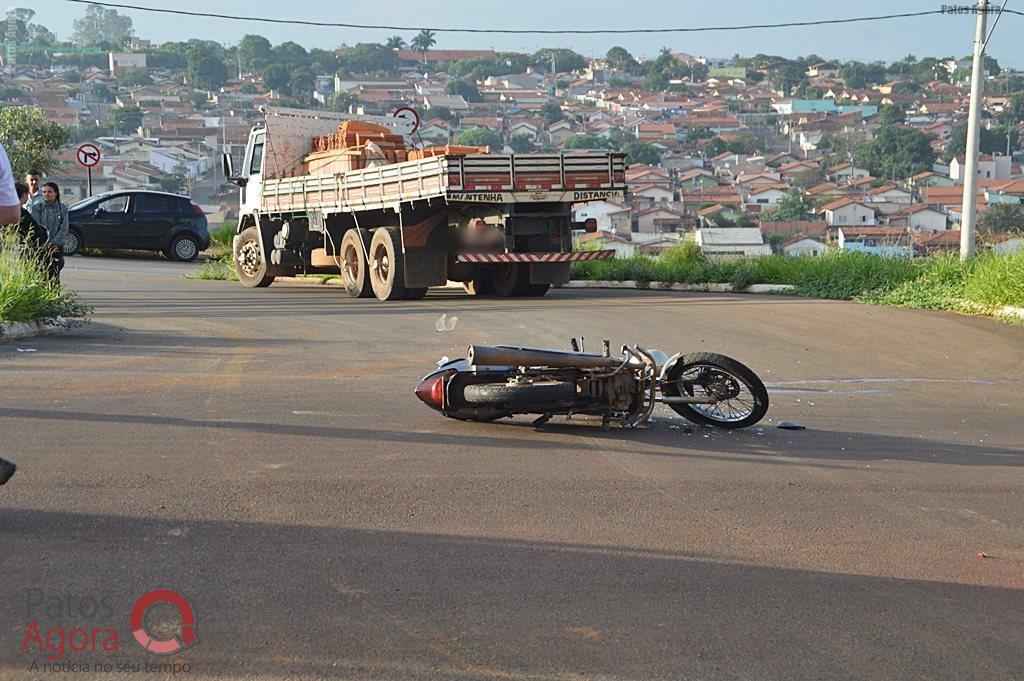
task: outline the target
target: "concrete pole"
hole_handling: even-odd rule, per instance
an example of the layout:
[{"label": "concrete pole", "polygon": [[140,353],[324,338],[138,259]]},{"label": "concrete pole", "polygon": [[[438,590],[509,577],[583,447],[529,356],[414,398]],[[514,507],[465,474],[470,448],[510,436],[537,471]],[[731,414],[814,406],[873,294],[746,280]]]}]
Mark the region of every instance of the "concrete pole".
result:
[{"label": "concrete pole", "polygon": [[973,255],[975,248],[976,192],[978,165],[979,130],[981,99],[983,84],[983,51],[986,35],[988,0],[978,0],[976,20],[976,28],[973,53],[970,100],[965,156],[961,230],[960,255],[963,260]]}]

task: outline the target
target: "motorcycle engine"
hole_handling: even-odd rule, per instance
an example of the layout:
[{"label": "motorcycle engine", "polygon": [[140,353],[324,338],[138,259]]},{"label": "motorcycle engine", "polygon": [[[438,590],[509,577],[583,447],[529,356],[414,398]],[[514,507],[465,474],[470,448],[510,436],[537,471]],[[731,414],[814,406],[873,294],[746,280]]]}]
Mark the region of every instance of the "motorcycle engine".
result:
[{"label": "motorcycle engine", "polygon": [[606,381],[606,389],[611,396],[611,405],[614,410],[625,412],[631,410],[639,397],[639,385],[632,371],[622,371]]}]

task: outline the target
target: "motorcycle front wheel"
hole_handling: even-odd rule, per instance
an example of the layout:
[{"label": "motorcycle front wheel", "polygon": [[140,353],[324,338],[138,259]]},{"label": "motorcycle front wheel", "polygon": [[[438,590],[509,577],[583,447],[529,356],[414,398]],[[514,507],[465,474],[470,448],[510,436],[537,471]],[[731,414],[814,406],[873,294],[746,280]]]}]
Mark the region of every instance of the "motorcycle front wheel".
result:
[{"label": "motorcycle front wheel", "polygon": [[769,404],[769,397],[764,384],[752,370],[734,359],[714,353],[696,353],[682,356],[666,375],[661,387],[663,395],[670,397],[686,396],[713,398],[713,402],[709,404],[669,404],[671,408],[686,419],[701,425],[712,425],[726,429],[737,429],[754,425],[766,415]]}]

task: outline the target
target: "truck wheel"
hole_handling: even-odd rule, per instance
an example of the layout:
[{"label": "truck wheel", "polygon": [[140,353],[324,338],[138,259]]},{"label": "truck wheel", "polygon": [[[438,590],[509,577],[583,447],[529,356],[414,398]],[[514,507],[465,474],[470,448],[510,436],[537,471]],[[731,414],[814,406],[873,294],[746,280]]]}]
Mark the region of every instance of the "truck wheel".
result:
[{"label": "truck wheel", "polygon": [[545,295],[550,288],[551,284],[528,284],[526,289],[524,295],[528,297],[541,297]]},{"label": "truck wheel", "polygon": [[462,283],[467,294],[480,297],[487,296],[492,296],[496,294],[491,276],[487,273],[478,273],[471,281]]},{"label": "truck wheel", "polygon": [[495,292],[499,297],[510,297],[522,295],[523,287],[522,281],[526,278],[524,268],[517,264],[511,263],[501,263],[494,269],[492,279]]},{"label": "truck wheel", "polygon": [[257,227],[249,227],[241,232],[234,242],[234,252],[235,270],[241,284],[247,287],[267,287],[274,281],[274,277],[267,274],[267,264],[260,243]]},{"label": "truck wheel", "polygon": [[372,297],[374,293],[368,273],[366,255],[369,251],[371,238],[368,232],[353,229],[346,232],[342,239],[340,247],[340,261],[341,273],[345,289],[351,296],[359,298],[367,298]]},{"label": "truck wheel", "polygon": [[400,300],[404,298],[406,291],[404,280],[404,257],[401,251],[401,242],[400,229],[395,227],[378,228],[373,234],[369,251],[370,259],[369,274],[373,291],[377,298],[382,301]]}]

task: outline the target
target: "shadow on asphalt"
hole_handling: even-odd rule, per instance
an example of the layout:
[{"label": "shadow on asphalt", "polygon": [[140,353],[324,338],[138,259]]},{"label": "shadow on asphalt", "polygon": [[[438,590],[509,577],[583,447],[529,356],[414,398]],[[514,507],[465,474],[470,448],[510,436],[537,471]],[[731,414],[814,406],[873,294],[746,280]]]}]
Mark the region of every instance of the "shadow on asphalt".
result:
[{"label": "shadow on asphalt", "polygon": [[[630,430],[614,427],[604,432],[597,421],[578,420],[567,424],[550,423],[535,429],[528,420],[512,420],[486,424],[438,421],[438,431],[365,428],[190,418],[139,414],[116,414],[75,411],[0,407],[0,418],[60,422],[66,430],[76,423],[101,423],[237,431],[263,435],[470,447],[519,448],[523,450],[572,450],[576,436],[582,450],[615,454],[627,450],[637,456],[678,456],[724,462],[812,466],[837,468],[854,461],[905,461],[968,466],[1024,466],[1024,451],[1000,447],[967,445],[923,439],[837,431],[802,431],[795,433],[775,429],[769,424],[740,431],[724,431],[708,427],[695,427],[693,433],[684,433],[681,420],[676,430],[661,420],[649,427]],[[529,433],[567,436],[556,439],[538,437]]]},{"label": "shadow on asphalt", "polygon": [[[109,598],[113,614],[91,618],[89,626],[117,626],[121,632],[121,651],[113,656],[69,654],[64,660],[102,659],[112,663],[188,661],[194,670],[187,677],[381,679],[524,679],[837,678],[1013,678],[1019,673],[1024,640],[1024,590],[736,564],[711,556],[607,546],[392,531],[233,521],[170,520],[3,508],[0,512],[0,538],[4,547],[4,590],[0,611],[6,630],[0,656],[0,676],[24,678],[33,658],[44,661],[35,649],[21,654],[21,642],[33,615],[43,628],[82,625],[80,616],[33,611],[26,602],[31,588],[50,596],[89,594]],[[196,611],[198,642],[183,654],[157,658],[141,650],[128,633],[129,610],[139,596],[157,586],[180,589]]]}]

